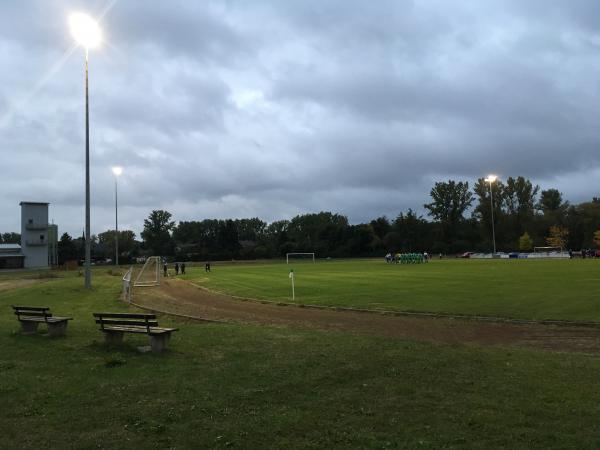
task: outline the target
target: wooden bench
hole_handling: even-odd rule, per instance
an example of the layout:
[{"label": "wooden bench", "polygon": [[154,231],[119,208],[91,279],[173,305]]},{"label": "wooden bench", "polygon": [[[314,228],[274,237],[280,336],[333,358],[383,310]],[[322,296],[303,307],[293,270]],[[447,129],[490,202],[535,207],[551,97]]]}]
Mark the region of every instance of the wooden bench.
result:
[{"label": "wooden bench", "polygon": [[153,352],[162,352],[166,347],[172,332],[179,330],[172,328],[163,328],[158,326],[156,315],[152,314],[116,313],[93,313],[96,322],[100,327],[100,331],[104,332],[106,344],[118,344],[122,342],[124,333],[143,333],[149,336],[151,348]]},{"label": "wooden bench", "polygon": [[21,325],[22,332],[26,334],[32,334],[37,332],[38,326],[41,322],[47,324],[49,336],[53,337],[66,335],[67,324],[69,320],[73,319],[69,317],[56,317],[51,314],[49,307],[40,307],[18,306],[13,306],[14,312]]}]

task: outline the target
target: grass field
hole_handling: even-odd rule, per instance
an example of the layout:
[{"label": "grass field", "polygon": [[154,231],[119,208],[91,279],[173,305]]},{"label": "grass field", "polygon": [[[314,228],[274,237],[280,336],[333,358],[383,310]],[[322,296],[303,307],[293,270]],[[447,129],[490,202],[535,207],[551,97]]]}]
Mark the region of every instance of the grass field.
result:
[{"label": "grass field", "polygon": [[344,261],[322,261],[314,264],[305,262],[288,265],[284,263],[268,264],[239,264],[214,266],[211,273],[205,274],[203,268],[190,267],[185,277],[211,289],[235,295],[277,301],[291,301],[291,286],[288,273],[290,267],[294,268],[296,276],[296,303],[392,310],[439,312],[500,316],[533,319],[557,319],[600,320],[600,260],[434,260],[428,264],[410,265],[392,265],[379,260],[348,260]]},{"label": "grass field", "polygon": [[[134,347],[147,344],[145,337],[126,337],[125,347],[106,348],[90,314],[96,310],[125,311],[128,307],[118,300],[120,279],[97,269],[92,292],[82,289],[83,278],[71,276],[13,288],[0,292],[0,448],[375,448],[594,448],[600,440],[597,418],[600,413],[600,386],[597,382],[600,357],[578,354],[558,354],[515,349],[436,345],[339,333],[241,325],[201,324],[160,318],[160,323],[181,328],[172,338],[169,352],[159,355],[138,353]],[[9,305],[22,303],[51,306],[56,313],[74,316],[65,339],[21,335]],[[2,276],[5,285],[19,275]],[[218,267],[212,276],[226,271]]]}]

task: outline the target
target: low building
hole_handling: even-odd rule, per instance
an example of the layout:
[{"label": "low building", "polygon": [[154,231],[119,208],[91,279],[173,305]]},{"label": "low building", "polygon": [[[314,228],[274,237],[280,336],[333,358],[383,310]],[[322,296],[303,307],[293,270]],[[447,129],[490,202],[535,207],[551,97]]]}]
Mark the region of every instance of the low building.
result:
[{"label": "low building", "polygon": [[21,251],[21,246],[18,244],[0,244],[0,269],[9,269],[13,268],[15,269],[24,267],[24,256]]}]

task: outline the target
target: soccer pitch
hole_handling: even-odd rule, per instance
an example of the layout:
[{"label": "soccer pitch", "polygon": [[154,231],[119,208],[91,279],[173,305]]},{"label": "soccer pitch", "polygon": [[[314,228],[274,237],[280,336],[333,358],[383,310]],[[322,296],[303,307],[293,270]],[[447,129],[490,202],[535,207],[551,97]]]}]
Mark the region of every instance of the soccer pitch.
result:
[{"label": "soccer pitch", "polygon": [[380,260],[353,260],[306,262],[298,262],[288,265],[284,263],[240,263],[213,266],[213,271],[207,274],[201,267],[190,267],[185,278],[210,289],[238,296],[281,302],[291,302],[291,281],[288,276],[291,267],[295,273],[296,303],[401,311],[416,311],[461,314],[471,314],[533,319],[600,320],[600,261],[587,260],[433,260],[427,264],[403,265],[387,264]]}]

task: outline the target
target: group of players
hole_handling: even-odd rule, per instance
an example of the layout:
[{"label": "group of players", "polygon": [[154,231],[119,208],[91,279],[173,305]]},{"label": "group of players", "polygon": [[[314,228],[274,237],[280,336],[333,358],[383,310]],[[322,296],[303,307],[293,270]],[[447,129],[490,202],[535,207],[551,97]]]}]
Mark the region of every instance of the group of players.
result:
[{"label": "group of players", "polygon": [[385,257],[386,263],[405,264],[416,264],[427,263],[429,259],[429,256],[427,252],[421,253],[397,253],[393,255],[389,252]]}]

